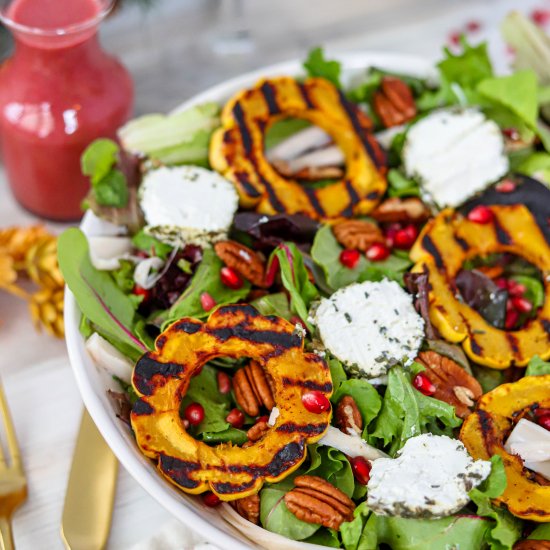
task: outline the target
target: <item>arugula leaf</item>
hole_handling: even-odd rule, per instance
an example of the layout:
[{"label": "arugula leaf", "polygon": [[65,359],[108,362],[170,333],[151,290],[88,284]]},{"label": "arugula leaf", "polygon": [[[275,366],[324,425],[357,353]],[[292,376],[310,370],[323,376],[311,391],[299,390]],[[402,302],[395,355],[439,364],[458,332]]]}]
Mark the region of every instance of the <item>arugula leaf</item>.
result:
[{"label": "arugula leaf", "polygon": [[519,519],[512,516],[509,512],[502,508],[498,508],[492,505],[491,500],[501,495],[505,489],[507,484],[506,474],[502,458],[498,455],[494,455],[491,459],[492,465],[491,472],[489,476],[480,487],[472,489],[469,493],[470,498],[477,506],[477,514],[484,517],[491,518],[494,522],[488,533],[486,538],[489,545],[492,550],[509,550],[520,536],[522,523]]},{"label": "arugula leaf", "polygon": [[203,250],[203,258],[188,286],[170,309],[160,313],[155,319],[155,323],[162,323],[163,327],[178,319],[185,317],[191,317],[202,319],[207,318],[210,312],[205,312],[201,304],[200,297],[205,291],[210,294],[218,306],[235,303],[247,296],[251,285],[247,280],[239,290],[230,289],[221,282],[219,274],[224,264],[210,247]]},{"label": "arugula leaf", "polygon": [[347,395],[353,397],[361,414],[365,430],[362,437],[366,436],[368,426],[378,415],[382,406],[382,399],[372,384],[363,379],[350,379],[341,383],[339,387],[335,392],[331,398],[332,403],[338,403],[343,396]]},{"label": "arugula leaf", "polygon": [[171,246],[158,240],[154,237],[148,234],[142,229],[132,237],[132,243],[134,247],[152,256],[157,256],[165,261],[173,250]]},{"label": "arugula leaf", "polygon": [[294,487],[293,481],[298,473],[294,473],[278,483],[265,486],[260,493],[260,520],[263,527],[268,530],[294,540],[303,540],[313,535],[321,526],[317,524],[307,523],[299,519],[290,512],[283,500],[286,493]]},{"label": "arugula leaf", "polygon": [[58,242],[58,258],[60,269],[69,288],[73,293],[81,311],[97,331],[122,352],[132,359],[136,359],[148,349],[136,336],[132,330],[135,324],[136,316],[134,304],[130,298],[118,287],[109,273],[97,270],[92,264],[89,257],[89,244],[84,234],[78,228],[70,228],[60,235]]},{"label": "arugula leaf", "polygon": [[396,281],[402,285],[404,272],[411,266],[410,260],[393,255],[381,262],[370,262],[362,254],[356,267],[352,269],[343,266],[339,258],[343,249],[336,239],[330,226],[326,225],[321,227],[315,236],[311,251],[312,259],[322,269],[329,287],[334,291],[355,282],[372,281],[379,281],[385,278]]},{"label": "arugula leaf", "polygon": [[458,427],[462,422],[455,414],[454,407],[436,399],[424,395],[414,388],[411,383],[412,373],[404,371],[403,367],[397,365],[388,370],[388,385],[383,399],[381,411],[376,420],[374,429],[369,438],[369,443],[376,445],[381,440],[384,446],[389,446],[389,453],[392,457],[404,444],[408,438],[427,432],[438,434],[452,435],[452,429]]},{"label": "arugula leaf", "polygon": [[291,311],[300,317],[306,324],[310,328],[307,321],[309,307],[312,301],[318,296],[318,292],[315,286],[310,282],[308,272],[305,267],[302,254],[294,243],[287,242],[280,245],[272,254],[279,259],[281,278],[283,285],[289,293],[290,297],[290,305]]},{"label": "arugula leaf", "polygon": [[533,376],[550,375],[550,362],[542,360],[538,355],[535,355],[529,362],[525,372],[525,376]]},{"label": "arugula leaf", "polygon": [[230,410],[231,402],[231,395],[219,393],[217,381],[217,370],[209,365],[204,365],[200,373],[191,379],[185,398],[182,401],[180,410],[183,411],[191,402],[198,402],[203,406],[205,415],[203,420],[195,430],[198,435],[204,432],[212,432],[216,433],[223,432],[231,426],[225,419]]},{"label": "arugula leaf", "polygon": [[484,98],[501,105],[507,108],[521,119],[531,130],[536,130],[537,126],[538,100],[538,87],[536,74],[530,70],[519,71],[507,76],[493,77],[482,80],[477,85],[477,90]]},{"label": "arugula leaf", "polygon": [[310,51],[307,59],[303,65],[309,77],[322,77],[334,84],[336,87],[341,88],[340,78],[341,70],[341,65],[338,61],[332,60],[327,60],[324,56],[324,51],[320,46]]},{"label": "arugula leaf", "polygon": [[493,70],[487,49],[487,43],[482,43],[477,46],[471,46],[464,37],[461,37],[462,52],[455,55],[447,48],[444,49],[445,59],[439,62],[438,66],[441,77],[448,83],[456,83],[464,89],[474,89],[477,84],[484,79],[489,78],[493,76]]},{"label": "arugula leaf", "polygon": [[290,320],[292,315],[287,295],[280,291],[279,293],[269,294],[251,301],[250,304],[253,305],[263,316],[274,315]]}]

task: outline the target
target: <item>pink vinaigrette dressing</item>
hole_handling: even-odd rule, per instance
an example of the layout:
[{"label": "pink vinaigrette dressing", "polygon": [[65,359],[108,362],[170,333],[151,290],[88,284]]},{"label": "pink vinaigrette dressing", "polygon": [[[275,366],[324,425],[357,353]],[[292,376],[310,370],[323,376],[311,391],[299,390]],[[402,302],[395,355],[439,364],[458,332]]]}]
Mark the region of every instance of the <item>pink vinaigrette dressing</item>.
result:
[{"label": "pink vinaigrette dressing", "polygon": [[0,149],[12,191],[23,207],[40,216],[50,219],[64,221],[76,220],[81,216],[80,205],[88,189],[88,182],[80,172],[80,156],[89,143],[99,137],[115,138],[116,130],[131,116],[133,101],[133,87],[128,73],[118,61],[104,52],[97,41],[97,27],[110,9],[111,2],[106,0],[15,0],[0,13],[3,21],[13,32],[16,44],[14,55],[0,66]]}]

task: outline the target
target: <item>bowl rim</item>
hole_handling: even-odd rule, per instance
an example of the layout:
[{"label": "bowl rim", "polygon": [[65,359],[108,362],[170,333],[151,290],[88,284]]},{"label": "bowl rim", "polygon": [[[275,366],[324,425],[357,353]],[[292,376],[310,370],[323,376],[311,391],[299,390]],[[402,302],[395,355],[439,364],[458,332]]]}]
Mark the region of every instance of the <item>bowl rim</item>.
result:
[{"label": "bowl rim", "polygon": [[[234,530],[235,536],[208,521],[207,513],[182,499],[180,492],[161,477],[152,464],[143,456],[139,457],[136,447],[132,447],[124,436],[119,425],[120,421],[105,404],[106,395],[101,396],[97,386],[100,375],[85,350],[84,339],[79,331],[80,310],[73,295],[66,286],[65,301],[65,337],[69,359],[83,402],[99,431],[122,465],[143,489],[171,514],[185,525],[219,547],[234,550],[250,550],[257,547],[246,542],[242,533],[237,534],[236,530],[226,522],[230,532]],[[363,71],[369,67],[380,66],[387,70],[429,78],[435,77],[434,64],[428,59],[408,54],[388,53],[365,50],[345,53],[329,52],[330,57],[336,57],[342,64],[344,74]],[[177,112],[207,101],[223,102],[240,89],[250,86],[263,77],[279,75],[299,75],[303,72],[301,59],[293,59],[248,72],[215,85],[185,101],[171,112]],[[80,226],[88,235],[92,225],[98,225],[87,212]],[[326,548],[318,545],[301,543],[303,549]],[[101,393],[107,394],[104,386]],[[284,541],[291,540],[281,537]]]}]

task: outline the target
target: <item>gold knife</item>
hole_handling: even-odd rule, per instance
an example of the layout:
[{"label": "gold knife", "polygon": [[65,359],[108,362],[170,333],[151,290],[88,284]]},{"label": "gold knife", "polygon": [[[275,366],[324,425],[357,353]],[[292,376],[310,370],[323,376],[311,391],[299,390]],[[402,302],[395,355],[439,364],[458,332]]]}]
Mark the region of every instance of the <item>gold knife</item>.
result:
[{"label": "gold knife", "polygon": [[118,468],[118,461],[102,437],[88,413],[84,410],[75,449],[65,498],[61,527],[61,536],[68,550],[100,550],[105,547],[110,531]]}]

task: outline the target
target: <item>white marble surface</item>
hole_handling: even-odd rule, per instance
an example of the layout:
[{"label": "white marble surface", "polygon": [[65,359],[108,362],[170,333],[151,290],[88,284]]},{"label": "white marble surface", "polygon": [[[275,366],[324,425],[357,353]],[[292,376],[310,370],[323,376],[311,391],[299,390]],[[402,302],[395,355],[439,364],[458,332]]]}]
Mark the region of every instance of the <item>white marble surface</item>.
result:
[{"label": "white marble surface", "polygon": [[[549,7],[546,0],[338,0],[263,0],[242,0],[255,46],[253,51],[245,55],[218,56],[211,49],[212,38],[223,24],[219,17],[233,7],[231,0],[225,0],[222,9],[215,0],[161,0],[158,8],[145,15],[136,10],[122,11],[107,22],[102,32],[104,44],[123,58],[136,79],[136,112],[167,110],[201,89],[244,71],[285,59],[302,56],[312,45],[325,44],[332,50],[361,49],[400,51],[436,58],[450,33],[461,29],[469,20],[481,21],[483,34],[491,38],[491,49],[504,65],[503,48],[498,39],[497,25],[503,14],[511,8]],[[29,498],[13,518],[17,548],[25,550],[62,548],[59,527],[66,480],[82,407],[66,356],[64,343],[36,333],[30,323],[25,304],[0,292],[0,367],[22,449],[29,480]],[[125,549],[149,538],[170,518],[125,472],[121,470],[109,549]],[[5,179],[0,171],[0,227],[37,221],[18,207],[10,196]],[[182,539],[181,548],[189,547]],[[51,226],[56,232],[63,227]]]}]

